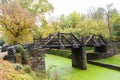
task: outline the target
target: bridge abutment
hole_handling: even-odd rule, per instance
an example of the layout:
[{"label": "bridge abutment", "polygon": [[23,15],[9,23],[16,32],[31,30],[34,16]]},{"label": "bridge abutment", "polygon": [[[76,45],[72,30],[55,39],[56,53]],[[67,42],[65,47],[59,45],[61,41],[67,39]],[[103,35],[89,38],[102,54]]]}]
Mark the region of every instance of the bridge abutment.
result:
[{"label": "bridge abutment", "polygon": [[44,50],[41,48],[34,48],[33,51],[30,56],[30,65],[32,69],[33,70],[40,73],[45,73],[46,72],[45,63],[45,59]]},{"label": "bridge abutment", "polygon": [[82,46],[78,48],[72,48],[72,67],[79,68],[83,70],[86,70],[87,68],[87,60],[86,56],[85,47],[82,47]]}]

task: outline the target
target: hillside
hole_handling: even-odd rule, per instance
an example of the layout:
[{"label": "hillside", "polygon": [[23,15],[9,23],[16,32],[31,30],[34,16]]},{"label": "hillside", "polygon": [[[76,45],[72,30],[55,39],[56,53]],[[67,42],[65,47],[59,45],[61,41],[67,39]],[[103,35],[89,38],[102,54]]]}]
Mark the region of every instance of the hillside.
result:
[{"label": "hillside", "polygon": [[32,78],[30,77],[31,76],[25,73],[23,73],[19,71],[15,70],[15,68],[12,63],[11,63],[0,58],[0,80],[32,80]]}]

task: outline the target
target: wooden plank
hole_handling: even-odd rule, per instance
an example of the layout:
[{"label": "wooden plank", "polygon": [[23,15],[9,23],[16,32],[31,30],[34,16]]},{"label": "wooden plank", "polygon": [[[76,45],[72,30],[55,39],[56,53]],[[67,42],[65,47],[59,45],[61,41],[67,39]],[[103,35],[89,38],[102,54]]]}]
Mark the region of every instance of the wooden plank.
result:
[{"label": "wooden plank", "polygon": [[46,45],[54,39],[58,34],[56,34],[49,40],[47,40],[49,41],[44,44]]},{"label": "wooden plank", "polygon": [[71,34],[74,39],[80,44],[82,45],[82,41],[81,43],[73,34]]},{"label": "wooden plank", "polygon": [[70,44],[71,44],[72,47],[72,44],[68,39],[63,36],[62,36],[64,40],[65,40]]}]

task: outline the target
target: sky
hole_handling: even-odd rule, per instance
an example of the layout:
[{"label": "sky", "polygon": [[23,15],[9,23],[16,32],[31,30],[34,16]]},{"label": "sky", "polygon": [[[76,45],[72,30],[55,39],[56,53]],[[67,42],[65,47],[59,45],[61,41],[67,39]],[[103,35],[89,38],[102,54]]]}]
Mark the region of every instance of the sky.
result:
[{"label": "sky", "polygon": [[54,7],[55,8],[54,13],[51,14],[57,16],[58,16],[64,13],[66,15],[67,15],[72,12],[74,11],[82,13],[87,13],[87,9],[94,7],[96,8],[99,7],[104,7],[105,8],[107,4],[109,4],[113,3],[113,8],[118,8],[116,9],[120,11],[120,0],[48,0]]}]

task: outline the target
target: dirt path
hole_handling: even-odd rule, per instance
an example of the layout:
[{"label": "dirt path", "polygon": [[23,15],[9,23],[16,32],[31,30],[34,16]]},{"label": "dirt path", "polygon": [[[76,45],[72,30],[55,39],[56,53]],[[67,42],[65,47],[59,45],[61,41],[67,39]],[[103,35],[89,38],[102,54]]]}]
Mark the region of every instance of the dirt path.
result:
[{"label": "dirt path", "polygon": [[7,52],[0,52],[0,58],[3,58],[6,54],[7,56]]}]

